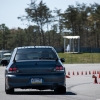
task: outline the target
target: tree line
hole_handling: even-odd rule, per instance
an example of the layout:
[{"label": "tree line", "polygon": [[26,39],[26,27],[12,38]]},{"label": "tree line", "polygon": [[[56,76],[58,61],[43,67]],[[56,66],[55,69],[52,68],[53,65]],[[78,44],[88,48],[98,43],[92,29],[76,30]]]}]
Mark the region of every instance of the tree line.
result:
[{"label": "tree line", "polygon": [[38,4],[36,0],[31,0],[31,1],[27,8],[25,8],[26,15],[19,16],[17,17],[19,20],[24,22],[27,21],[27,28],[21,29],[23,28],[18,27],[17,29],[15,28],[10,29],[4,24],[0,24],[0,49],[10,49],[10,50],[16,47],[21,46],[40,45],[40,46],[44,45],[56,47],[63,47],[63,36],[74,36],[79,35],[80,37],[80,46],[83,47],[89,47],[100,48],[100,5],[96,3],[88,5],[87,5],[83,3],[81,4],[77,2],[76,5],[77,6],[71,5],[69,5],[63,13],[61,9],[59,9],[55,8],[54,10],[50,10],[50,8],[41,0]]}]

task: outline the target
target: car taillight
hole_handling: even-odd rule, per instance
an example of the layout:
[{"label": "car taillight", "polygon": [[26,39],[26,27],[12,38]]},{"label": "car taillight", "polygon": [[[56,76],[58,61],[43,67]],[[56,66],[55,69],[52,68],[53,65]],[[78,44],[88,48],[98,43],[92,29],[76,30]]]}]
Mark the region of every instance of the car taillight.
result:
[{"label": "car taillight", "polygon": [[9,72],[15,73],[19,71],[18,70],[16,67],[10,67],[9,70]]},{"label": "car taillight", "polygon": [[55,69],[57,71],[63,71],[64,70],[63,66],[56,66]]}]

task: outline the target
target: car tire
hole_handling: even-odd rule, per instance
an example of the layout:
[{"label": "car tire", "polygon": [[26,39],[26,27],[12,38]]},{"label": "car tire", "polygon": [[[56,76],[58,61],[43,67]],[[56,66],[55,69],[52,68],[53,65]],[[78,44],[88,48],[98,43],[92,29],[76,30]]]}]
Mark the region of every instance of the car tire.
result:
[{"label": "car tire", "polygon": [[14,88],[7,89],[6,86],[6,82],[5,85],[5,93],[8,94],[13,94],[14,92]]},{"label": "car tire", "polygon": [[54,92],[60,94],[65,94],[66,92],[66,87],[62,86],[56,88],[55,87]]},{"label": "car tire", "polygon": [[66,93],[66,87],[61,87],[61,93],[64,94]]},{"label": "car tire", "polygon": [[14,92],[14,88],[6,90],[5,89],[6,94],[13,94]]}]

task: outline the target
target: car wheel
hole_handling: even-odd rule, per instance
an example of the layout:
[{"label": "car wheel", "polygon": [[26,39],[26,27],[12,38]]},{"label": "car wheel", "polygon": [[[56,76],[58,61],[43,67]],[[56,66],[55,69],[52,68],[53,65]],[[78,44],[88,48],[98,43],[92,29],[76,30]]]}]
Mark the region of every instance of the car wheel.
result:
[{"label": "car wheel", "polygon": [[14,88],[8,89],[7,90],[6,84],[5,82],[5,90],[6,94],[13,94],[14,92]]},{"label": "car wheel", "polygon": [[66,87],[62,86],[55,88],[54,91],[55,93],[64,94],[66,93]]},{"label": "car wheel", "polygon": [[64,94],[66,93],[66,87],[61,87],[61,93]]},{"label": "car wheel", "polygon": [[5,89],[6,94],[13,94],[14,92],[14,88],[6,90]]}]

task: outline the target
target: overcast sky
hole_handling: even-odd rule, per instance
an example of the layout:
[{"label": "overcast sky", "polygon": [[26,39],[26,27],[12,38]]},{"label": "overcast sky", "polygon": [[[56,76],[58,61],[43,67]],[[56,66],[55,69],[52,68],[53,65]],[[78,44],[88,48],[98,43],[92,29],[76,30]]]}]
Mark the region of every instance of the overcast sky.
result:
[{"label": "overcast sky", "polygon": [[[27,14],[25,12],[25,8],[29,7],[28,6],[27,4],[30,4],[30,0],[0,0],[0,24],[4,23],[7,27],[11,29],[11,28],[15,28],[19,27],[24,28],[28,26],[22,24],[25,23],[17,19],[17,17]],[[92,4],[96,3],[100,4],[100,0],[43,0],[44,4],[45,2],[47,6],[52,10],[55,8],[62,9],[62,11],[66,10],[68,7],[68,5],[76,5],[76,2],[79,2],[80,4],[84,3],[88,5],[88,4]],[[37,2],[40,2],[40,0],[37,0]]]}]

